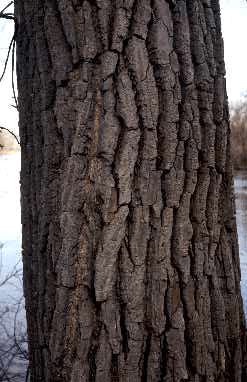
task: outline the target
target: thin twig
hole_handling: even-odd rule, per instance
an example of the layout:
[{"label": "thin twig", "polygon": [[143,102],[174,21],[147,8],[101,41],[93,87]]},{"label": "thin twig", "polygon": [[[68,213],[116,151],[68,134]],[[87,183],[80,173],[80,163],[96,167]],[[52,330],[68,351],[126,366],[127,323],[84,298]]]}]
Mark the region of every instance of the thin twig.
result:
[{"label": "thin twig", "polygon": [[12,86],[13,94],[15,102],[16,108],[18,111],[18,103],[15,90],[14,83],[14,68],[15,58],[14,60],[15,56],[15,41],[16,43],[15,39],[14,39],[12,51]]},{"label": "thin twig", "polygon": [[9,19],[13,20],[15,24],[15,27],[13,36],[9,45],[8,51],[4,66],[3,72],[0,78],[0,82],[2,80],[6,71],[7,66],[11,49],[12,49],[12,88],[15,102],[17,110],[18,110],[18,104],[14,86],[14,67],[15,49],[15,45],[17,33],[18,25],[17,20],[13,13],[4,13],[4,9],[5,11],[9,6],[13,4],[13,1],[11,1],[0,13],[0,18]]},{"label": "thin twig", "polygon": [[13,4],[13,1],[12,1],[7,5],[5,7],[0,13],[1,14],[10,6]]},{"label": "thin twig", "polygon": [[0,78],[0,83],[3,78],[5,74],[7,66],[10,53],[12,45],[14,41],[14,36],[13,36],[10,43],[8,50],[7,56],[5,61],[4,68],[3,72]]},{"label": "thin twig", "polygon": [[0,13],[0,18],[8,19],[16,21],[15,20],[15,16],[11,13]]},{"label": "thin twig", "polygon": [[13,132],[14,131],[12,131],[5,127],[0,126],[0,129],[7,130],[13,137],[14,135],[14,137],[19,145],[20,145],[20,142],[18,138]]}]

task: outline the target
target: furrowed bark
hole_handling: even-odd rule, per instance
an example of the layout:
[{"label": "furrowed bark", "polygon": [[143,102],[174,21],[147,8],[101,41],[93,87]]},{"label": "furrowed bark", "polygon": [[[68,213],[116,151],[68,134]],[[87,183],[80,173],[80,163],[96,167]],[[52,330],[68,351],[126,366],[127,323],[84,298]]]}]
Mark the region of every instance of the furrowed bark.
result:
[{"label": "furrowed bark", "polygon": [[29,344],[30,381],[99,382],[103,381],[168,382],[243,382],[246,375],[246,331],[240,287],[240,272],[229,140],[230,134],[219,4],[218,0],[146,0],[91,1],[67,0],[15,0],[15,13],[18,21],[17,64],[22,158],[21,193],[23,240],[24,289],[26,302]]}]

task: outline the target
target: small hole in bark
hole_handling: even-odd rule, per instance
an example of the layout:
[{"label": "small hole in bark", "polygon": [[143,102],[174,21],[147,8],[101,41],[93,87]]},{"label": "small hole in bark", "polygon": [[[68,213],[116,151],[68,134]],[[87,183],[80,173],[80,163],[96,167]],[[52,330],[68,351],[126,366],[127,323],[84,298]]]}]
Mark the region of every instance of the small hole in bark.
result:
[{"label": "small hole in bark", "polygon": [[159,64],[155,64],[153,67],[153,71],[154,75],[156,81],[160,80],[160,66]]}]

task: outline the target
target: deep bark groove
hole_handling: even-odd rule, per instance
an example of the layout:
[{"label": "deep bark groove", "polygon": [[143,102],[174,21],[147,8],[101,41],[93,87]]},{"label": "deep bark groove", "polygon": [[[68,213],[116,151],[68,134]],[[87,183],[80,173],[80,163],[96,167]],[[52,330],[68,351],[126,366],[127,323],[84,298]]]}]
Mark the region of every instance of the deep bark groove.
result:
[{"label": "deep bark groove", "polygon": [[21,182],[24,282],[28,326],[31,382],[43,381],[52,382],[185,382],[244,382],[246,374],[246,333],[240,286],[240,272],[230,151],[230,134],[219,4],[219,0],[105,0],[71,0],[47,1],[15,0],[15,12],[19,24],[17,42],[17,63],[22,159]]}]

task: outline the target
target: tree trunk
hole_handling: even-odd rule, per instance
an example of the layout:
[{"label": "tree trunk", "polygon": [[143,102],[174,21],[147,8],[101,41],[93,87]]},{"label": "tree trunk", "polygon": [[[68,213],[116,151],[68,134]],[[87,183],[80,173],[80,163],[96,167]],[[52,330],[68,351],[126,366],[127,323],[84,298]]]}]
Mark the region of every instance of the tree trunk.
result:
[{"label": "tree trunk", "polygon": [[239,382],[245,380],[245,324],[240,287],[240,271],[229,139],[230,134],[219,4],[219,0],[80,0],[15,0],[15,11],[18,23],[17,64],[22,158],[21,193],[23,241],[24,287],[28,325],[30,374],[31,382],[160,382]]}]

